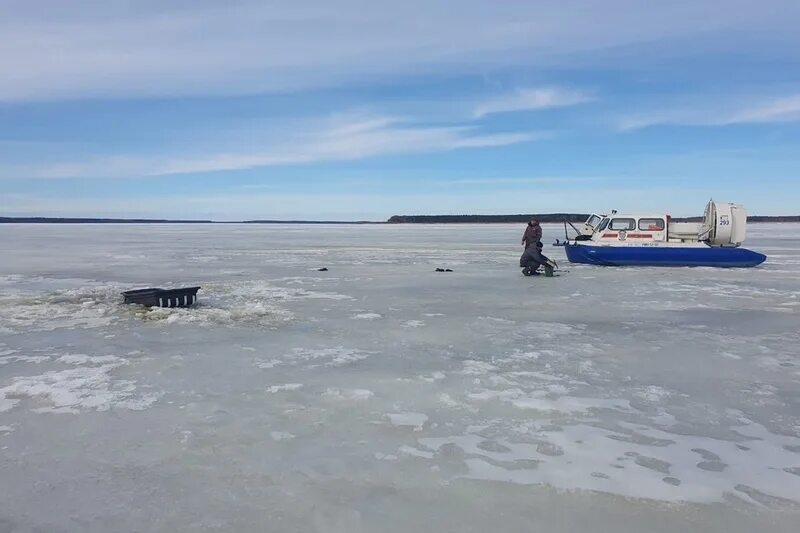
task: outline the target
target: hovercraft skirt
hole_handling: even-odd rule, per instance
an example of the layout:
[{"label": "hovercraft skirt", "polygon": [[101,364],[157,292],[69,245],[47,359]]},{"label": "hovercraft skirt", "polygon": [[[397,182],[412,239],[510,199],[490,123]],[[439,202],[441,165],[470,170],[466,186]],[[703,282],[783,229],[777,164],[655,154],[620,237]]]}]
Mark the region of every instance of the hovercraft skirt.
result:
[{"label": "hovercraft skirt", "polygon": [[766,255],[743,248],[721,247],[631,246],[597,246],[567,243],[565,249],[568,260],[575,263],[609,266],[652,266],[741,268],[758,266],[766,260]]}]

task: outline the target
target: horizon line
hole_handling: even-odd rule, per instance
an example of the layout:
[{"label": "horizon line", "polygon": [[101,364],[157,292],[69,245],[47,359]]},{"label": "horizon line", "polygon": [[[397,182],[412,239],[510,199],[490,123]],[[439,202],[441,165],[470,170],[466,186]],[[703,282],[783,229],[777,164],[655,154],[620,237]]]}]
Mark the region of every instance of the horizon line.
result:
[{"label": "horizon line", "polygon": [[[66,224],[99,224],[106,223],[129,224],[298,224],[388,225],[399,224],[469,223],[477,218],[483,219],[479,223],[513,223],[524,222],[524,220],[508,220],[506,219],[543,218],[561,217],[565,221],[583,221],[590,214],[556,212],[554,213],[528,214],[471,214],[429,215],[393,215],[385,220],[320,220],[298,219],[262,219],[240,220],[184,219],[136,218],[22,216],[14,217],[0,216],[0,223],[36,224],[41,223]],[[800,215],[748,215],[748,222],[800,222]],[[703,219],[701,215],[700,216],[672,217],[673,220]],[[561,223],[563,220],[549,220],[542,223]]]}]

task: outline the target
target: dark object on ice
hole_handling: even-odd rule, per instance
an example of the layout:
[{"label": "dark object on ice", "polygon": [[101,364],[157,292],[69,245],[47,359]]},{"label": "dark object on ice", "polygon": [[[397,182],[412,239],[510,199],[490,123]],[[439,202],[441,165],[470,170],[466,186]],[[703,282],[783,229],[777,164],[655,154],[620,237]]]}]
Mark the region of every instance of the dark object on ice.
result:
[{"label": "dark object on ice", "polygon": [[328,270],[328,268],[327,267],[324,267],[320,268],[316,271],[323,272],[327,272]]},{"label": "dark object on ice", "polygon": [[435,271],[438,272],[453,272],[453,270],[451,269],[436,268]]},{"label": "dark object on ice", "polygon": [[191,287],[172,289],[151,288],[132,290],[123,292],[124,299],[124,303],[131,304],[138,304],[151,307],[188,307],[194,304],[197,300],[197,292],[201,287]]}]

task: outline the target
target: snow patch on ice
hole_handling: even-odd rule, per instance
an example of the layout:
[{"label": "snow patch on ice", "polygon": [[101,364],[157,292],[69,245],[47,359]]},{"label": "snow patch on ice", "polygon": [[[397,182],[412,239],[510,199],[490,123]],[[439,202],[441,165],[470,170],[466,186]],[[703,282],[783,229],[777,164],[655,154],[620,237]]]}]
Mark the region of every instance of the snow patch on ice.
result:
[{"label": "snow patch on ice", "polygon": [[288,440],[295,438],[294,434],[284,431],[271,431],[270,436],[273,440],[277,441]]},{"label": "snow patch on ice", "polygon": [[411,427],[415,431],[422,431],[424,424],[428,421],[428,416],[422,413],[410,412],[404,412],[402,413],[391,413],[386,415],[392,425],[399,427]]},{"label": "snow patch on ice", "polygon": [[292,391],[297,390],[303,387],[303,384],[299,383],[286,383],[288,384],[274,385],[266,388],[267,393],[274,393],[286,391]]},{"label": "snow patch on ice", "polygon": [[254,363],[256,367],[262,369],[270,369],[279,365],[283,362],[277,358],[272,360],[258,360]]},{"label": "snow patch on ice", "polygon": [[476,320],[478,321],[498,324],[499,325],[515,325],[516,321],[509,319],[502,318],[498,317],[488,316],[479,316]]},{"label": "snow patch on ice", "polygon": [[6,398],[4,393],[0,389],[0,413],[11,410],[19,401],[15,399]]},{"label": "snow patch on ice", "polygon": [[634,390],[634,395],[647,402],[656,403],[662,402],[672,396],[672,393],[662,387],[654,385],[650,385],[635,391]]},{"label": "snow patch on ice", "polygon": [[15,377],[8,386],[0,388],[0,411],[7,410],[18,404],[21,399],[26,398],[46,405],[32,409],[36,412],[77,413],[81,410],[93,410],[104,411],[114,408],[141,410],[150,407],[157,399],[157,394],[137,394],[136,382],[129,380],[121,380],[112,378],[112,371],[126,362],[116,358],[115,362],[58,371],[49,371],[37,376]]},{"label": "snow patch on ice", "polygon": [[294,348],[291,353],[285,355],[282,362],[285,364],[294,365],[308,362],[313,363],[310,367],[323,366],[327,366],[331,367],[348,365],[368,358],[374,353],[361,350],[342,347],[332,347],[315,349],[303,348]]},{"label": "snow patch on ice", "polygon": [[328,388],[323,394],[326,398],[336,400],[342,400],[361,401],[366,400],[374,396],[374,394],[371,390],[363,389],[350,389]]},{"label": "snow patch on ice", "polygon": [[467,360],[463,362],[463,367],[462,374],[476,376],[484,375],[497,370],[497,367],[488,362],[476,360]]},{"label": "snow patch on ice", "polygon": [[525,336],[534,336],[540,339],[553,339],[577,333],[585,329],[585,325],[581,324],[571,324],[552,322],[530,322],[519,327],[519,333]]},{"label": "snow patch on ice", "polygon": [[91,356],[84,354],[68,354],[60,357],[56,360],[59,362],[71,365],[93,365],[116,364],[126,364],[128,362],[114,355],[96,356]]},{"label": "snow patch on ice", "polygon": [[468,411],[474,413],[478,412],[478,409],[467,403],[453,398],[450,394],[444,393],[439,393],[439,402],[444,406],[453,409],[463,409]]},{"label": "snow patch on ice", "polygon": [[417,448],[406,445],[402,445],[398,450],[398,453],[409,456],[430,459],[434,458],[434,453],[429,451],[421,450]]},{"label": "snow patch on ice", "polygon": [[[10,356],[4,356],[0,357],[0,366],[12,363],[22,362],[27,363],[39,364],[50,360],[50,356],[32,356],[12,355]],[[13,351],[8,353],[14,353]]]},{"label": "snow patch on ice", "polygon": [[375,313],[359,313],[352,316],[351,318],[355,320],[377,320],[382,318],[382,315]]},{"label": "snow patch on ice", "polygon": [[436,371],[427,376],[423,375],[418,376],[420,380],[431,383],[445,379],[446,375],[444,372]]},{"label": "snow patch on ice", "polygon": [[386,454],[379,452],[374,452],[373,457],[378,460],[387,461],[394,461],[398,460],[398,456],[393,454]]}]

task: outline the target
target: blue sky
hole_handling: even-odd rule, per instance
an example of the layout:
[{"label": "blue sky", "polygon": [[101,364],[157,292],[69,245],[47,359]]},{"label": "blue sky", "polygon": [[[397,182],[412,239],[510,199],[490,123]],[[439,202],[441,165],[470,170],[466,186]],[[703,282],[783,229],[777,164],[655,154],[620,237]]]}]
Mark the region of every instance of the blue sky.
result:
[{"label": "blue sky", "polygon": [[157,217],[232,220],[261,218],[384,219],[393,214],[502,213],[626,209],[667,211],[675,215],[699,214],[708,198],[744,203],[753,214],[800,214],[800,3],[795,0],[654,2],[633,0],[490,1],[329,1],[288,2],[0,0],[0,215]]}]

